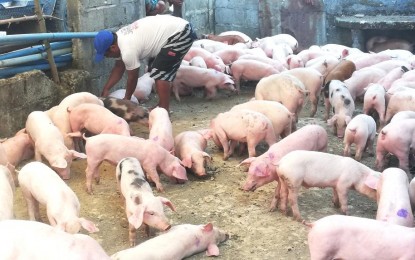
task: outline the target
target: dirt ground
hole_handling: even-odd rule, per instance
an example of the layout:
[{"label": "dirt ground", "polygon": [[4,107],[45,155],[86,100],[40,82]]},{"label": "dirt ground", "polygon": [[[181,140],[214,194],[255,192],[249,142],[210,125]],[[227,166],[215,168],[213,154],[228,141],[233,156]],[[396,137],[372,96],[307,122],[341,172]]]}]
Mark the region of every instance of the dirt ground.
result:
[{"label": "dirt ground", "polygon": [[[186,223],[201,224],[210,222],[230,233],[231,238],[219,246],[220,252],[219,259],[309,259],[307,240],[307,227],[293,220],[291,215],[285,216],[278,211],[272,212],[268,210],[274,191],[274,184],[268,184],[252,192],[243,192],[239,188],[246,178],[245,168],[237,165],[248,155],[233,155],[227,162],[222,159],[223,154],[213,143],[209,142],[207,152],[213,156],[213,162],[208,165],[208,177],[201,179],[188,172],[189,181],[184,184],[172,184],[162,174],[162,181],[165,191],[161,196],[168,198],[174,203],[177,209],[176,213],[164,208],[173,225]],[[128,248],[128,225],[125,214],[123,200],[116,186],[115,166],[105,163],[101,165],[101,183],[94,186],[94,195],[88,195],[85,190],[85,160],[79,160],[72,163],[72,177],[67,183],[75,191],[81,203],[81,216],[91,220],[99,227],[100,231],[90,235],[98,241],[109,255],[121,250]],[[211,119],[221,112],[227,111],[234,105],[245,102],[254,95],[254,85],[246,84],[239,95],[229,95],[225,92],[219,92],[215,100],[209,101],[203,99],[201,91],[190,97],[183,97],[180,103],[175,101],[173,95],[171,101],[171,118],[175,135],[183,131],[208,128]],[[341,213],[331,204],[331,189],[307,189],[303,189],[299,198],[299,208],[304,219],[312,221],[328,215]],[[308,118],[309,105],[304,107],[299,120],[298,127],[313,123],[321,125],[329,132],[329,153],[341,154],[343,148],[342,141],[336,138],[323,120],[323,106],[321,101],[315,118]],[[349,194],[350,215],[356,216],[374,218],[376,214],[376,203],[352,190]],[[18,187],[15,198],[15,213],[17,219],[28,219],[25,202]],[[135,135],[148,138],[148,130],[142,126],[133,124]],[[374,158],[365,154],[362,162],[370,167],[374,167]],[[144,231],[140,229],[137,236],[138,244],[146,239]],[[204,251],[187,259],[208,259]],[[260,145],[257,150],[259,155],[267,150],[266,145]],[[157,99],[154,94],[146,106],[153,106]],[[41,208],[43,222],[48,223],[43,207]],[[336,170],[335,164],[332,170]]]}]

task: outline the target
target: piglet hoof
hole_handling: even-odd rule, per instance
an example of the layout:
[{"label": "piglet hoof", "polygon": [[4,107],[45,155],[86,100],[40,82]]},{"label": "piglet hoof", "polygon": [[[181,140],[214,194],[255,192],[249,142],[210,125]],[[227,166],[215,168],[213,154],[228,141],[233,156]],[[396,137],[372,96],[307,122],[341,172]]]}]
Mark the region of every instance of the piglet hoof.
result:
[{"label": "piglet hoof", "polygon": [[269,212],[274,212],[276,208],[275,206],[272,206],[269,208]]},{"label": "piglet hoof", "polygon": [[86,191],[89,195],[93,195],[92,185],[87,184],[85,187],[86,187]]},{"label": "piglet hoof", "polygon": [[160,184],[158,185],[156,185],[158,192],[159,192],[163,193],[164,191],[164,189],[162,185]]},{"label": "piglet hoof", "polygon": [[287,210],[285,209],[280,209],[280,211],[283,215],[287,216],[288,214]]},{"label": "piglet hoof", "polygon": [[293,216],[293,218],[294,220],[299,222],[302,223],[303,222],[303,218],[302,220],[301,216]]},{"label": "piglet hoof", "polygon": [[100,177],[96,177],[98,178],[95,178],[95,182],[97,185],[100,184]]}]

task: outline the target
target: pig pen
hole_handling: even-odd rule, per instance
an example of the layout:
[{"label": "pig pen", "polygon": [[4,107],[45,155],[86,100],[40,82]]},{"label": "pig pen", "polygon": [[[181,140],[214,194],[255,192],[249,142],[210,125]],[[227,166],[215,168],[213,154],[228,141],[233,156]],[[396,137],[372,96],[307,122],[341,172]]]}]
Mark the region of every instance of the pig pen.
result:
[{"label": "pig pen", "polygon": [[[166,192],[160,194],[154,189],[155,195],[161,195],[171,200],[177,208],[176,214],[166,207],[165,211],[173,225],[186,223],[195,224],[202,224],[210,222],[230,233],[230,239],[219,246],[220,254],[219,259],[310,259],[307,242],[307,226],[292,220],[292,215],[286,216],[277,211],[269,212],[269,207],[274,191],[275,183],[262,186],[254,192],[245,192],[239,189],[246,178],[246,169],[238,165],[248,154],[240,156],[235,154],[226,161],[222,160],[223,152],[209,140],[207,151],[213,157],[213,161],[208,165],[206,178],[200,178],[188,172],[189,181],[184,184],[171,184],[164,174],[160,176]],[[79,198],[81,205],[81,216],[94,222],[101,231],[90,235],[98,241],[109,255],[129,247],[128,234],[128,224],[124,209],[123,199],[116,185],[115,166],[105,163],[100,166],[101,181],[99,185],[93,184],[94,195],[87,194],[85,190],[85,176],[86,160],[77,160],[72,164],[71,177],[67,182]],[[174,135],[186,130],[195,130],[208,128],[211,119],[221,112],[229,110],[232,106],[246,101],[253,97],[255,85],[245,83],[242,87],[240,96],[221,91],[213,101],[207,101],[202,96],[202,92],[196,92],[194,96],[183,97],[180,103],[171,98],[171,117]],[[312,221],[331,214],[340,214],[340,210],[331,203],[332,189],[302,189],[298,200],[300,211],[304,219]],[[309,118],[309,102],[304,108],[299,119],[298,128],[307,124],[319,124],[326,128],[329,136],[328,153],[342,154],[343,146],[342,141],[333,135],[332,131],[323,120],[324,107],[321,100],[315,118]],[[375,218],[377,206],[375,202],[353,191],[349,191],[349,211],[352,216]],[[28,219],[27,208],[19,187],[15,194],[15,214],[17,219]],[[148,138],[148,129],[138,124],[133,124],[134,135]],[[364,154],[362,162],[373,169],[375,158]],[[147,239],[144,231],[142,227],[137,234],[137,244]],[[204,251],[187,259],[208,259]],[[156,103],[157,97],[153,93],[146,106],[151,107]],[[264,143],[257,147],[258,155],[269,149]],[[40,207],[43,222],[48,223],[44,207]],[[357,113],[361,112],[361,104],[356,109]],[[151,230],[151,237],[156,234],[156,230]],[[86,234],[85,230],[80,231]]]}]

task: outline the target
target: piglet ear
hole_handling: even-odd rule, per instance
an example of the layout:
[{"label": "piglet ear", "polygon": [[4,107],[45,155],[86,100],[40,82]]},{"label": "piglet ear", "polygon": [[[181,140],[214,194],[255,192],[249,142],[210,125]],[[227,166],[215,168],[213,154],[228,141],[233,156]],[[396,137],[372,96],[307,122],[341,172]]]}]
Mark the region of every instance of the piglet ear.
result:
[{"label": "piglet ear", "polygon": [[264,170],[259,170],[261,169],[256,168],[254,172],[255,176],[260,177],[268,177],[270,175],[270,171],[268,166],[266,166]]},{"label": "piglet ear", "polygon": [[206,254],[208,256],[219,256],[219,249],[217,245],[215,244],[209,244],[207,249]]},{"label": "piglet ear", "polygon": [[173,177],[174,177],[181,180],[188,180],[186,173],[186,171],[184,167],[175,166],[173,170],[173,174],[172,172]]},{"label": "piglet ear", "polygon": [[213,224],[211,223],[206,224],[203,228],[203,232],[211,232],[213,229]]},{"label": "piglet ear", "polygon": [[191,156],[189,156],[191,155],[187,156],[184,158],[183,159],[181,162],[182,165],[187,168],[191,168],[192,164]]},{"label": "piglet ear", "polygon": [[240,165],[246,166],[250,166],[250,164],[257,158],[255,157],[250,157],[246,159],[236,166],[242,166]]},{"label": "piglet ear", "polygon": [[335,114],[333,117],[327,120],[327,122],[329,126],[333,126],[335,123],[337,119],[337,117]]},{"label": "piglet ear", "polygon": [[212,138],[213,134],[212,130],[210,129],[205,129],[197,131],[202,135],[205,140],[208,140]]},{"label": "piglet ear", "polygon": [[82,227],[90,233],[98,232],[99,230],[95,225],[93,222],[83,218],[79,218],[79,221]]},{"label": "piglet ear", "polygon": [[176,209],[174,205],[169,199],[159,196],[159,198],[163,204],[169,207],[172,211],[176,212]]},{"label": "piglet ear", "polygon": [[143,205],[138,205],[137,204],[136,209],[131,216],[128,217],[128,222],[132,225],[137,229],[142,225],[145,209]]},{"label": "piglet ear", "polygon": [[203,158],[208,159],[211,163],[212,161],[212,157],[208,154],[206,152],[202,152]]},{"label": "piglet ear", "polygon": [[377,190],[378,183],[380,179],[380,173],[370,173],[366,178],[364,182],[366,186],[367,186],[372,189]]},{"label": "piglet ear", "polygon": [[62,158],[59,158],[55,160],[51,162],[50,161],[51,166],[55,168],[64,169],[67,167],[67,162],[66,160]]}]

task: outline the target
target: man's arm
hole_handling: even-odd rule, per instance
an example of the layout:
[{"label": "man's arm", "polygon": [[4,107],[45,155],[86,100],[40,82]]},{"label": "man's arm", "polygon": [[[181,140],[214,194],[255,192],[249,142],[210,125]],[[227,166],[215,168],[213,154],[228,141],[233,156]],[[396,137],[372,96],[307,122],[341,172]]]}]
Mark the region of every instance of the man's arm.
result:
[{"label": "man's arm", "polygon": [[106,84],[105,84],[101,94],[102,97],[106,97],[109,95],[109,91],[113,86],[119,82],[122,77],[125,70],[125,66],[124,62],[120,59],[121,60],[116,60],[116,61],[110,75],[108,80]]},{"label": "man's arm", "polygon": [[127,70],[127,76],[128,74],[127,82],[126,91],[124,99],[126,100],[130,100],[136,88],[137,83],[139,74],[139,68],[138,68],[131,70]]}]

